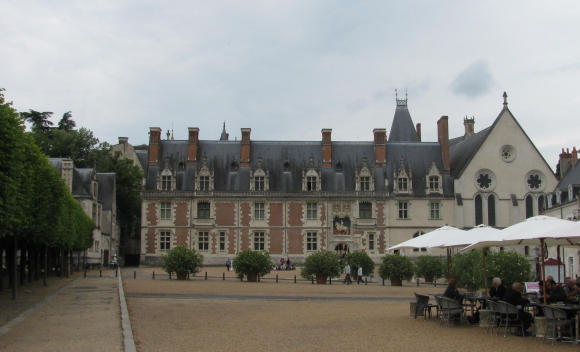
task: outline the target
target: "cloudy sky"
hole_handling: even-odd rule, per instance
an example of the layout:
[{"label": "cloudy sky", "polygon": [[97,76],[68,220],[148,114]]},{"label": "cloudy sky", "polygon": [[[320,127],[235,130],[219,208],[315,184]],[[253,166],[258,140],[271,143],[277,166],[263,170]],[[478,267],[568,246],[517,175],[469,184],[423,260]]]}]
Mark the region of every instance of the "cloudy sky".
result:
[{"label": "cloudy sky", "polygon": [[175,139],[186,139],[188,127],[200,127],[200,139],[218,139],[224,120],[231,139],[240,138],[240,128],[252,127],[252,140],[321,140],[321,128],[333,128],[333,140],[372,140],[372,128],[390,128],[395,108],[395,89],[408,92],[409,107],[414,123],[422,122],[423,140],[436,140],[436,120],[442,115],[449,115],[451,137],[463,134],[463,116],[475,116],[477,131],[490,125],[502,108],[502,93],[507,90],[509,107],[553,169],[562,147],[579,146],[580,74],[580,1],[509,1],[191,1],[63,1],[4,0],[0,2],[0,86],[6,89],[5,95],[20,112],[30,109],[55,112],[54,122],[69,109],[78,125],[90,128],[101,141],[116,143],[118,136],[127,136],[132,144],[147,143],[149,126],[174,130]]}]

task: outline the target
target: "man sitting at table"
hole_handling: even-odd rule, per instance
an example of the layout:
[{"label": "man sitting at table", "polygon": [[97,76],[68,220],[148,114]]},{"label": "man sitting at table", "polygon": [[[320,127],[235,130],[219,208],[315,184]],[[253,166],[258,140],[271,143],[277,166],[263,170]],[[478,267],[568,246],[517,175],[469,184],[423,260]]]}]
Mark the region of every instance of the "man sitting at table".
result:
[{"label": "man sitting at table", "polygon": [[501,279],[497,277],[494,277],[492,281],[492,286],[489,291],[489,296],[491,299],[495,299],[502,300],[504,296],[506,291],[505,286],[503,286]]},{"label": "man sitting at table", "polygon": [[577,302],[577,295],[580,295],[580,287],[577,286],[575,280],[571,279],[572,278],[567,278],[566,280],[566,284],[563,288],[564,291],[567,296],[566,299],[567,302]]},{"label": "man sitting at table", "polygon": [[522,296],[522,284],[518,282],[514,282],[511,289],[507,290],[503,298],[504,301],[513,305],[518,308],[518,318],[523,322],[524,328],[524,334],[527,335],[527,329],[531,326],[532,317],[530,313],[524,311],[524,306],[530,303],[529,302],[528,299]]},{"label": "man sitting at table", "polygon": [[562,287],[558,286],[554,280],[546,280],[547,303],[551,303],[564,302],[566,301],[566,294]]}]

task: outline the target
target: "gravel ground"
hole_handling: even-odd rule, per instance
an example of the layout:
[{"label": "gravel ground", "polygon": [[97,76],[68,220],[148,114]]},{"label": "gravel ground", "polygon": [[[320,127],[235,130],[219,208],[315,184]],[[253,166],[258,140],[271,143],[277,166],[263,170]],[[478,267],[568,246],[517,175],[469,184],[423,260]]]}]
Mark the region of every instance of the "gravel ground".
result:
[{"label": "gravel ground", "polygon": [[[473,350],[548,351],[579,351],[577,346],[559,345],[554,348],[550,345],[543,345],[535,338],[489,336],[482,328],[465,326],[448,328],[439,326],[435,320],[409,319],[409,301],[413,300],[413,292],[430,293],[443,291],[444,287],[393,287],[376,284],[347,286],[340,283],[329,285],[313,285],[305,282],[294,284],[292,280],[277,284],[271,281],[256,283],[240,282],[234,279],[223,281],[218,279],[181,281],[162,279],[150,280],[151,270],[162,271],[158,268],[139,268],[138,278],[142,276],[149,279],[125,280],[124,284],[138,351],[266,351],[275,350],[298,351],[311,349],[325,351],[362,350],[411,351],[464,351],[469,348]],[[220,268],[203,268],[211,276],[220,276],[224,270]],[[298,272],[284,272],[289,278]],[[125,271],[124,277],[133,272]]]}]

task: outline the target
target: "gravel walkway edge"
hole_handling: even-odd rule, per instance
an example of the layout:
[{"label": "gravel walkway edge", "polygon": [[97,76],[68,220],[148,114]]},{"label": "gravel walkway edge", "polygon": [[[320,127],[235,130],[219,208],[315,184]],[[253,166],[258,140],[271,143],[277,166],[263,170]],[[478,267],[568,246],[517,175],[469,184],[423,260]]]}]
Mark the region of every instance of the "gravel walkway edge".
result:
[{"label": "gravel walkway edge", "polygon": [[133,335],[130,319],[125,297],[122,280],[122,276],[119,268],[117,268],[118,272],[119,288],[119,297],[121,313],[121,318],[123,334],[123,343],[125,352],[136,352],[136,348]]}]

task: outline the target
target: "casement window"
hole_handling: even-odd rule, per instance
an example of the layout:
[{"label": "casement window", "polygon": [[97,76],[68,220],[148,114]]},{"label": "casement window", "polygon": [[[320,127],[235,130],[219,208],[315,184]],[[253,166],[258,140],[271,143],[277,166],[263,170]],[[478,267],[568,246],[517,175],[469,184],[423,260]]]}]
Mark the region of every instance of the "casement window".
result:
[{"label": "casement window", "polygon": [[374,251],[375,247],[375,234],[373,233],[369,233],[368,236],[368,250],[370,251]]},{"label": "casement window", "polygon": [[161,203],[160,212],[160,218],[163,220],[167,220],[171,219],[171,202],[163,202]]},{"label": "casement window", "polygon": [[440,219],[440,203],[438,202],[431,202],[430,205],[430,219],[436,219],[434,220]]},{"label": "casement window", "polygon": [[162,176],[161,177],[161,190],[166,191],[170,191],[171,189],[171,184],[172,180],[170,175],[164,175]]},{"label": "casement window", "polygon": [[317,238],[317,233],[315,232],[307,232],[306,237],[306,250],[309,251],[316,251],[318,250],[317,243],[318,245]]},{"label": "casement window", "polygon": [[306,216],[308,220],[316,220],[317,218],[317,203],[307,203],[307,212]]},{"label": "casement window", "polygon": [[306,183],[306,190],[309,191],[314,191],[316,190],[317,182],[317,177],[315,176],[307,176]]},{"label": "casement window", "polygon": [[399,219],[408,219],[408,202],[404,201],[399,201],[398,204],[398,213]]},{"label": "casement window", "polygon": [[257,220],[263,220],[265,216],[265,204],[262,202],[256,202],[254,205],[254,219]]},{"label": "casement window", "polygon": [[201,251],[208,251],[209,249],[209,233],[207,232],[198,232],[198,250]]},{"label": "casement window", "polygon": [[210,203],[208,202],[198,202],[197,207],[197,214],[199,219],[209,219],[210,217]]},{"label": "casement window", "polygon": [[224,252],[226,249],[226,233],[224,232],[220,232],[219,235],[219,250],[220,252]]},{"label": "casement window", "polygon": [[398,190],[402,192],[404,192],[408,191],[408,181],[407,177],[399,177],[397,183],[398,181]]},{"label": "casement window", "polygon": [[171,233],[168,231],[161,231],[160,233],[160,237],[159,241],[160,245],[160,250],[165,251],[170,250],[171,248]]},{"label": "casement window", "polygon": [[360,202],[359,205],[359,218],[364,219],[371,219],[372,217],[372,204],[368,202]]},{"label": "casement window", "polygon": [[363,191],[369,191],[370,189],[370,177],[366,176],[361,176],[360,179],[360,190]]},{"label": "casement window", "polygon": [[264,232],[255,232],[254,235],[254,250],[257,251],[264,251],[265,249],[265,236]]},{"label": "casement window", "polygon": [[437,191],[440,189],[439,182],[439,177],[437,176],[429,176],[429,190],[432,191]]},{"label": "casement window", "polygon": [[210,183],[210,176],[206,175],[201,175],[203,176],[199,176],[199,190],[202,191],[209,191],[210,189],[209,185]]},{"label": "casement window", "polygon": [[255,176],[254,179],[254,187],[255,191],[264,191],[264,184],[265,186],[264,176]]}]

